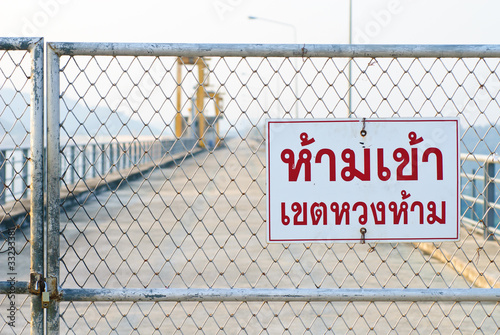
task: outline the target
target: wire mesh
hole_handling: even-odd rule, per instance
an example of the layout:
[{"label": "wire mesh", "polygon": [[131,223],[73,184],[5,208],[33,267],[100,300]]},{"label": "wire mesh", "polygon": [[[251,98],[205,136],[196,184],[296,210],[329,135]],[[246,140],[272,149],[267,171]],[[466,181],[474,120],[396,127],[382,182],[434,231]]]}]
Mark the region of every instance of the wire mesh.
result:
[{"label": "wire mesh", "polygon": [[[31,173],[29,170],[30,148],[30,97],[32,89],[31,74],[31,59],[29,51],[22,50],[0,50],[0,268],[0,281],[9,282],[14,286],[17,281],[28,281],[30,269],[30,230],[29,213],[30,209],[29,194]],[[30,310],[30,301],[28,296],[11,292],[0,297],[0,334],[29,334]],[[5,41],[0,38],[0,44]],[[15,315],[14,319],[8,317]]]},{"label": "wire mesh", "polygon": [[[60,57],[61,133],[61,287],[68,288],[445,288],[499,287],[497,181],[494,155],[500,141],[498,128],[499,58],[390,58],[228,57],[80,56]],[[329,118],[436,117],[457,116],[461,119],[462,229],[460,242],[377,244],[266,244],[265,118]],[[363,302],[339,303],[218,302],[137,303],[61,302],[61,331],[71,333],[78,332],[247,333],[401,333],[498,333],[499,312],[496,303],[436,302]]]}]

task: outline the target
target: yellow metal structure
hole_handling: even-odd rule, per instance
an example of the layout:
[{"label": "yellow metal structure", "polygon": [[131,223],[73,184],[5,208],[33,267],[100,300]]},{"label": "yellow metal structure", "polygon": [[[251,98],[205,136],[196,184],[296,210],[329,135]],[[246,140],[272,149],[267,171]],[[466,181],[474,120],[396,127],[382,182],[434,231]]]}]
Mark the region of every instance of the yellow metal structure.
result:
[{"label": "yellow metal structure", "polygon": [[[181,102],[182,96],[181,84],[182,80],[182,65],[194,65],[198,67],[198,83],[196,93],[196,109],[195,118],[198,118],[198,136],[200,140],[200,146],[205,148],[205,140],[204,140],[206,124],[206,120],[203,113],[204,107],[204,98],[208,95],[212,98],[215,98],[216,108],[216,115],[218,116],[220,112],[219,104],[221,101],[219,94],[212,95],[207,94],[204,87],[206,83],[205,72],[206,65],[205,64],[205,59],[200,57],[196,58],[190,57],[179,57],[177,63],[177,101],[176,108],[177,112],[175,120],[175,133],[177,138],[181,137],[183,133],[183,127],[182,106]],[[217,140],[217,144],[220,142],[219,135],[218,121],[216,125]]]},{"label": "yellow metal structure", "polygon": [[177,99],[176,110],[177,110],[175,122],[175,133],[177,138],[180,138],[182,136],[183,128],[183,119],[181,111],[181,100],[182,92],[181,88],[182,74],[182,63],[180,59],[178,59],[177,66]]},{"label": "yellow metal structure", "polygon": [[209,97],[214,100],[215,106],[216,117],[215,120],[215,128],[217,140],[216,141],[216,147],[218,147],[221,139],[220,140],[219,125],[219,117],[221,113],[221,110],[222,98],[219,93],[209,92]]},{"label": "yellow metal structure", "polygon": [[198,126],[200,143],[200,147],[205,147],[205,142],[204,138],[205,132],[205,125],[206,121],[203,113],[204,107],[204,103],[205,91],[203,85],[205,77],[204,75],[205,65],[202,57],[197,59],[198,73],[198,82],[199,80],[196,96],[196,115],[198,119]]}]

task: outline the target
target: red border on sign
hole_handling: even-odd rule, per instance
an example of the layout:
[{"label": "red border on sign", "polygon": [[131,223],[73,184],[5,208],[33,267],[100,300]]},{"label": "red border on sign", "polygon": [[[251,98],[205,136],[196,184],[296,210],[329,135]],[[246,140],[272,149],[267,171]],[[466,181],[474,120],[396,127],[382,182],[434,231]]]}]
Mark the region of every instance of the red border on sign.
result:
[{"label": "red border on sign", "polygon": [[[333,122],[338,123],[359,123],[362,119],[344,120],[325,120],[303,119],[301,120],[269,120],[267,123],[267,151],[266,155],[267,165],[267,214],[268,236],[267,240],[270,242],[283,242],[281,243],[301,242],[305,243],[310,242],[338,242],[347,241],[345,242],[359,241],[359,238],[355,239],[337,239],[333,238],[329,239],[271,239],[271,224],[270,219],[271,215],[270,192],[270,185],[271,181],[270,174],[270,139],[271,135],[270,128],[270,124],[289,123],[300,123],[304,122],[311,123],[329,123]],[[459,119],[410,119],[401,118],[399,119],[366,119],[365,122],[447,122],[455,122],[455,128],[456,153],[457,161],[457,190],[457,221],[455,237],[443,238],[420,238],[416,239],[410,238],[366,238],[365,241],[391,241],[395,242],[402,241],[454,241],[459,240],[460,220],[460,164],[459,147],[460,143],[459,138]]]}]

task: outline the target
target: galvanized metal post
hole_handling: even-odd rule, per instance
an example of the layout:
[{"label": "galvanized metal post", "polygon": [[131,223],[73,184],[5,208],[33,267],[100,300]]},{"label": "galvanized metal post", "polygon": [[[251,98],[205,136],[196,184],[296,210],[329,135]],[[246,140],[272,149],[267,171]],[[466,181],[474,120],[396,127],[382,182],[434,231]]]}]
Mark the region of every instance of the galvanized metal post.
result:
[{"label": "galvanized metal post", "polygon": [[[60,248],[59,243],[60,189],[60,127],[59,129],[60,121],[59,100],[60,96],[59,69],[59,57],[53,49],[50,43],[48,44],[47,57],[47,105],[47,162],[48,166],[47,177],[48,182],[47,193],[47,266],[46,278],[49,280],[56,280],[55,287],[57,289],[59,281],[59,264]],[[51,301],[47,310],[47,334],[59,334],[59,302],[52,299],[57,297],[57,292],[51,292]]]},{"label": "galvanized metal post", "polygon": [[484,238],[490,240],[494,239],[493,236],[493,232],[496,226],[495,219],[494,202],[495,204],[495,162],[486,161],[484,168],[484,211]]},{"label": "galvanized metal post", "polygon": [[[31,48],[32,64],[31,71],[33,87],[31,97],[30,123],[31,169],[30,235],[31,249],[30,273],[44,274],[44,164],[44,94],[44,42],[42,37]],[[41,295],[37,294],[31,294],[31,335],[44,334],[44,314],[41,301]]]}]

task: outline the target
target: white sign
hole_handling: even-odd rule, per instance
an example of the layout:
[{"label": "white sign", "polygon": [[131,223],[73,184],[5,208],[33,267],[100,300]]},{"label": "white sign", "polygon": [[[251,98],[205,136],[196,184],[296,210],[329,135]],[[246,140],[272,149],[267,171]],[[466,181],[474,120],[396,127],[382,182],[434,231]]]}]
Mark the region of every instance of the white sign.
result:
[{"label": "white sign", "polygon": [[451,241],[459,239],[459,124],[457,118],[409,119],[334,119],[268,120],[266,125],[267,135],[267,185],[268,207],[267,236],[268,242],[284,243],[297,242],[348,242]]}]

